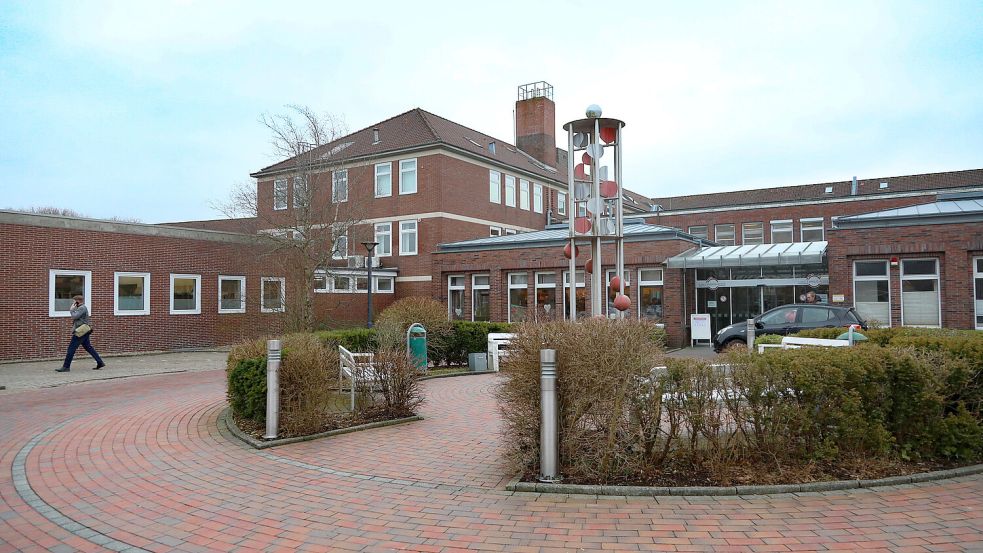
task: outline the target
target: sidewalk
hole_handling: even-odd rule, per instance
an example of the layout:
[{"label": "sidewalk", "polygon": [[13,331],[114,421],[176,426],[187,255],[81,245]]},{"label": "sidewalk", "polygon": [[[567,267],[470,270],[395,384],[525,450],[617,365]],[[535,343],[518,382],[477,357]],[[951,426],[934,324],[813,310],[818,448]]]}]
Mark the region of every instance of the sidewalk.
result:
[{"label": "sidewalk", "polygon": [[108,357],[104,359],[107,366],[100,370],[91,370],[95,363],[89,358],[80,356],[74,361],[70,372],[59,373],[54,370],[61,366],[61,361],[57,360],[0,364],[0,385],[6,388],[0,394],[8,394],[16,391],[61,386],[82,382],[169,373],[203,371],[225,368],[227,352],[221,351],[209,351],[205,352],[187,352]]},{"label": "sidewalk", "polygon": [[669,357],[684,358],[695,358],[712,360],[717,358],[718,354],[714,352],[712,346],[698,346],[696,347],[686,347],[667,354]]}]

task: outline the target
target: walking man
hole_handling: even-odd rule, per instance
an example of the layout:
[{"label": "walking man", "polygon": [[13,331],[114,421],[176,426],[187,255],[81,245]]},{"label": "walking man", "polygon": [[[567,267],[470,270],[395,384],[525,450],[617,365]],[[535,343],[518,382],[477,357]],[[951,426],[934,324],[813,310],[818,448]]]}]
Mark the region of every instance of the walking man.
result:
[{"label": "walking man", "polygon": [[56,372],[68,372],[76,351],[80,344],[90,354],[98,365],[92,369],[97,370],[105,367],[105,364],[90,342],[92,331],[88,310],[84,303],[84,296],[77,295],[73,298],[75,301],[70,311],[73,322],[73,332],[65,360],[61,368],[56,369]]}]

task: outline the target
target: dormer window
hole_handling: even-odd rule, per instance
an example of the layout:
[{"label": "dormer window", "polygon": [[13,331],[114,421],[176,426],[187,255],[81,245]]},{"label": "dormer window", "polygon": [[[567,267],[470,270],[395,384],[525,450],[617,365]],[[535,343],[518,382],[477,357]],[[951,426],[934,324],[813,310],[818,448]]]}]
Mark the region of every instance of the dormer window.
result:
[{"label": "dormer window", "polygon": [[883,190],[889,188],[889,183],[885,182],[881,182],[879,185],[879,189]]},{"label": "dormer window", "polygon": [[827,194],[832,194],[833,192],[833,187],[831,186],[826,186],[825,189],[824,193]]},{"label": "dormer window", "polygon": [[496,152],[496,143],[493,141],[488,144],[488,149],[491,154],[495,154]]}]

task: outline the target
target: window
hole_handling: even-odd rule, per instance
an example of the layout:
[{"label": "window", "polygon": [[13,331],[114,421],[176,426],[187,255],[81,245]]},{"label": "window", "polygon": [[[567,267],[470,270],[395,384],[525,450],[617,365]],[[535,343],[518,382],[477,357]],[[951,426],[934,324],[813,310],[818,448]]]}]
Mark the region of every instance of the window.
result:
[{"label": "window", "polygon": [[533,185],[533,211],[537,213],[543,213],[543,188],[541,184],[535,183]]},{"label": "window", "polygon": [[285,312],[285,279],[281,277],[263,277],[261,280],[261,311],[265,313]]},{"label": "window", "polygon": [[974,258],[974,277],[975,299],[975,328],[978,330],[983,330],[983,257]]},{"label": "window", "polygon": [[150,314],[149,285],[150,273],[143,273],[115,272],[114,315],[146,315]]},{"label": "window", "polygon": [[764,238],[763,223],[759,222],[753,222],[751,223],[742,223],[742,243],[747,245],[752,244],[764,244]]},{"label": "window", "polygon": [[220,276],[218,278],[219,300],[218,313],[245,313],[245,276]]},{"label": "window", "polygon": [[331,288],[333,292],[344,293],[351,292],[352,286],[352,279],[348,276],[334,276],[331,283]]},{"label": "window", "polygon": [[516,235],[517,233],[518,232],[514,229],[511,229],[508,228],[504,229],[504,234],[507,236],[512,235]]},{"label": "window", "polygon": [[831,186],[827,186],[826,188],[825,186],[824,193],[827,194],[832,194],[833,192],[833,187]]},{"label": "window", "polygon": [[798,308],[792,307],[788,307],[786,308],[779,308],[761,317],[760,322],[766,326],[779,327],[785,327],[795,324],[798,314]]},{"label": "window", "polygon": [[368,278],[359,276],[355,278],[355,292],[367,292],[368,288]]},{"label": "window", "polygon": [[346,259],[348,255],[348,237],[346,232],[341,229],[332,229],[332,236],[333,240],[332,249],[332,259],[339,260]]},{"label": "window", "polygon": [[708,239],[708,225],[701,225],[699,226],[690,226],[687,232],[697,238]]},{"label": "window", "polygon": [[189,274],[170,274],[170,314],[200,314],[201,296],[201,276]]},{"label": "window", "polygon": [[[613,270],[608,270],[605,274],[605,286],[607,290],[607,298],[606,313],[609,318],[616,318],[618,315],[618,311],[614,306],[614,301],[620,290],[611,288],[610,283],[612,279],[617,273]],[[630,288],[630,276],[627,269],[624,274],[624,292],[626,296],[631,297]],[[625,311],[626,317],[634,316],[631,309]]]},{"label": "window", "polygon": [[[581,269],[576,272],[576,315],[578,319],[583,318],[587,316],[586,305],[586,298],[585,275]],[[563,302],[565,315],[568,319],[570,314],[569,297],[569,292],[570,284],[569,271],[563,272],[564,287]]]},{"label": "window", "polygon": [[329,292],[329,278],[325,271],[319,271],[315,273],[313,279],[313,288],[316,293],[325,293]]},{"label": "window", "polygon": [[530,206],[529,199],[529,181],[524,179],[520,179],[519,184],[520,184],[519,193],[519,208],[525,210],[529,210]]},{"label": "window", "polygon": [[490,279],[489,275],[473,275],[472,280],[472,321],[490,321]]},{"label": "window", "polygon": [[388,197],[392,195],[392,163],[390,162],[377,164],[375,166],[375,197]]},{"label": "window", "polygon": [[288,186],[288,181],[285,179],[278,179],[274,181],[273,192],[273,206],[274,210],[283,210],[287,208]]},{"label": "window", "polygon": [[464,315],[463,306],[465,290],[465,277],[458,275],[448,276],[448,311],[449,317],[453,320],[462,320]]},{"label": "window", "polygon": [[817,326],[832,320],[831,324],[835,324],[835,320],[836,318],[830,309],[806,307],[803,311],[801,319],[801,323]]},{"label": "window", "polygon": [[639,317],[643,319],[657,320],[661,321],[663,317],[663,270],[656,268],[644,268],[639,270],[638,281],[639,296],[638,301]]},{"label": "window", "polygon": [[416,221],[400,221],[400,255],[416,255],[418,246],[418,227]]},{"label": "window", "polygon": [[561,216],[565,216],[567,211],[567,194],[563,192],[558,192],[557,197],[557,213]]},{"label": "window", "polygon": [[523,322],[527,320],[528,303],[528,277],[527,273],[512,273],[508,275],[509,300],[508,317],[508,322]]},{"label": "window", "polygon": [[306,178],[299,176],[293,178],[293,204],[294,208],[301,208],[307,206],[307,193]]},{"label": "window", "polygon": [[491,203],[501,203],[501,174],[497,171],[489,171],[489,198]]},{"label": "window", "polygon": [[71,317],[70,310],[74,303],[73,297],[77,295],[84,296],[91,316],[92,308],[89,302],[91,298],[91,271],[49,270],[49,317]]},{"label": "window", "polygon": [[393,293],[394,289],[394,277],[375,277],[375,282],[374,291],[381,293]]},{"label": "window", "polygon": [[516,207],[516,196],[515,177],[506,174],[505,181],[505,204],[510,207]]},{"label": "window", "polygon": [[535,292],[536,314],[537,320],[548,320],[555,319],[557,315],[555,290],[556,288],[556,274],[551,272],[549,273],[536,273]]},{"label": "window", "polygon": [[808,242],[821,241],[825,240],[824,235],[824,219],[821,218],[800,219],[800,233],[802,242]]},{"label": "window", "polygon": [[332,203],[338,203],[347,202],[348,198],[348,179],[347,170],[339,170],[333,172],[332,187]]},{"label": "window", "polygon": [[714,241],[723,246],[731,246],[735,245],[735,224],[720,224],[715,226],[715,236]]},{"label": "window", "polygon": [[417,159],[411,159],[407,160],[399,160],[400,173],[399,194],[411,194],[417,192]]},{"label": "window", "polygon": [[891,326],[890,305],[889,274],[887,261],[855,261],[854,266],[854,308],[868,324],[875,322],[885,326]]},{"label": "window", "polygon": [[490,237],[494,237],[501,236],[502,234],[502,228],[497,226],[490,226],[489,229],[489,235]]},{"label": "window", "polygon": [[793,220],[781,220],[779,221],[771,221],[771,243],[789,243],[794,242],[793,225]]},{"label": "window", "polygon": [[387,222],[385,223],[376,223],[374,226],[374,241],[378,243],[375,252],[375,257],[384,257],[391,256],[392,252],[392,223]]},{"label": "window", "polygon": [[934,259],[907,259],[901,261],[901,280],[902,296],[901,309],[902,325],[911,326],[922,326],[937,327],[941,326],[938,261]]}]

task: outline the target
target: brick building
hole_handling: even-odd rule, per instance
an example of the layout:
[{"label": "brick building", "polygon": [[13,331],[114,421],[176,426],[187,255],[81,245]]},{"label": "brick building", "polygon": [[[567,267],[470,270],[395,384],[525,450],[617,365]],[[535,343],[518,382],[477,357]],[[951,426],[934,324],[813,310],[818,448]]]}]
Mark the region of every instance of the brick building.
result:
[{"label": "brick building", "polygon": [[[423,294],[446,302],[450,319],[510,321],[561,316],[568,308],[568,261],[562,256],[568,211],[566,151],[555,146],[555,108],[548,85],[537,83],[518,89],[515,145],[416,108],[253,173],[257,188],[257,212],[252,218],[144,225],[0,212],[0,252],[4,257],[0,306],[5,314],[0,329],[11,338],[0,349],[0,360],[59,356],[67,341],[64,301],[79,290],[89,296],[98,347],[108,353],[211,346],[273,331],[281,325],[285,299],[297,293],[276,262],[255,252],[255,237],[297,216],[299,193],[334,207],[354,224],[338,234],[334,259],[314,281],[317,320],[335,326],[360,324],[365,318],[368,283],[361,241],[378,241],[372,299],[377,312],[397,298]],[[983,169],[846,181],[723,193],[650,198],[626,191],[622,201],[626,215],[625,276],[632,315],[664,323],[674,346],[687,341],[690,313],[710,313],[715,329],[797,299],[812,289],[827,303],[850,305],[883,324],[983,328]],[[575,281],[579,313],[590,303],[580,270]],[[613,267],[598,267],[610,278]]]}]

